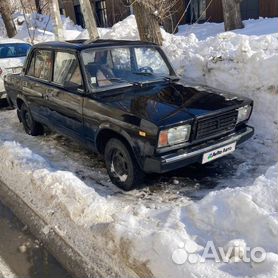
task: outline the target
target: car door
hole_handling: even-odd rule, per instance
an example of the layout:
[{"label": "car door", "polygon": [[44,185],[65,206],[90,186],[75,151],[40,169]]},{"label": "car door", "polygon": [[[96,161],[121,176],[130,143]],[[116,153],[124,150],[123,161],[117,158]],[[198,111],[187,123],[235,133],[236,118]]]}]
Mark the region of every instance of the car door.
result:
[{"label": "car door", "polygon": [[68,135],[72,136],[83,137],[83,131],[82,106],[84,92],[82,78],[78,59],[75,53],[63,51],[55,51],[54,58],[53,77],[48,89],[47,98],[48,106],[50,109],[49,119],[52,126]]},{"label": "car door", "polygon": [[48,124],[49,114],[49,109],[47,100],[47,96],[49,91],[49,84],[51,80],[52,74],[52,59],[53,53],[51,50],[41,49],[34,49],[31,55],[31,59],[27,67],[25,75],[22,78],[22,92],[24,96],[28,103],[28,105],[32,112],[33,117],[37,120],[43,123]]}]

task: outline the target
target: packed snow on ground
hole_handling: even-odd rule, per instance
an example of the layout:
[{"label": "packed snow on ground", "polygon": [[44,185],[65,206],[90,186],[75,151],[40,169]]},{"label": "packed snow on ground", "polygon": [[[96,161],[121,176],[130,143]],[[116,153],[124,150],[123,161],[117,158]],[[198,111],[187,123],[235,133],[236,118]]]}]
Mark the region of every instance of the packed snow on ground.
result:
[{"label": "packed snow on ground", "polygon": [[[114,265],[120,273],[131,276],[182,277],[278,277],[278,236],[277,137],[277,92],[278,82],[274,73],[278,72],[278,40],[277,33],[273,34],[277,19],[261,19],[245,22],[246,29],[240,31],[221,33],[208,23],[196,27],[199,34],[210,28],[214,37],[202,38],[194,34],[194,28],[191,34],[183,33],[186,27],[177,35],[171,35],[163,32],[164,41],[163,46],[179,75],[193,83],[211,86],[249,96],[255,100],[255,107],[251,122],[256,128],[256,136],[247,143],[239,147],[235,153],[214,163],[197,168],[208,176],[213,169],[211,165],[216,165],[219,169],[223,168],[224,174],[198,180],[191,179],[179,185],[157,183],[145,189],[139,189],[125,194],[110,183],[103,167],[98,165],[96,157],[92,157],[80,148],[56,135],[34,138],[24,134],[13,110],[0,112],[0,178],[33,208],[41,214],[49,225],[45,232],[51,228],[59,230],[61,234],[83,254],[93,259],[93,250],[97,250],[99,258],[109,265]],[[215,246],[226,248],[239,243],[241,249],[229,257],[227,261],[216,262],[211,259],[204,262],[189,262],[184,255],[194,254],[194,259],[198,261],[208,241],[213,241]],[[134,17],[131,16],[102,33],[103,38],[136,39],[138,35]],[[262,247],[266,252],[266,259],[260,263],[243,263],[241,253],[246,248]],[[186,189],[189,184],[193,184],[198,197],[199,188],[205,185],[207,191],[197,201],[179,192]],[[78,27],[69,27],[79,32],[80,37],[87,34]],[[261,28],[262,21],[266,27]],[[165,189],[170,193],[165,195]]]}]

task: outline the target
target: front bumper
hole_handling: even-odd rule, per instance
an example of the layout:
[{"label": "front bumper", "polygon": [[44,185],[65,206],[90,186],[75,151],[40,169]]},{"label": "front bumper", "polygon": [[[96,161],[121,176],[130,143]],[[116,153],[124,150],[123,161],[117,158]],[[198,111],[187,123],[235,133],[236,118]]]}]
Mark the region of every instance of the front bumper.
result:
[{"label": "front bumper", "polygon": [[236,142],[236,146],[242,143],[252,137],[254,133],[254,128],[247,126],[240,130],[216,140],[217,139],[209,140],[208,142],[200,144],[186,148],[175,151],[168,154],[157,157],[150,157],[145,159],[143,166],[143,170],[148,173],[162,173],[170,171],[176,169],[181,168],[187,165],[198,162],[200,163],[202,162],[203,154],[216,149],[232,143]]}]

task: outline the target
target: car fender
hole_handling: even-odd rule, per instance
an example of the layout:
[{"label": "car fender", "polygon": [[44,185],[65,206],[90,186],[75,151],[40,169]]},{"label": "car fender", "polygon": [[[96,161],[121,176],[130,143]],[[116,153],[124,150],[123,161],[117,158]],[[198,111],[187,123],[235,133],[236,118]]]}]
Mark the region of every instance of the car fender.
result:
[{"label": "car fender", "polygon": [[19,100],[23,101],[27,106],[28,104],[28,102],[25,96],[21,94],[19,94],[18,96],[17,94],[16,101],[16,107],[17,105],[18,100]]},{"label": "car fender", "polygon": [[142,166],[142,162],[140,158],[140,148],[139,144],[137,144],[136,140],[134,140],[131,135],[120,127],[114,124],[106,122],[107,123],[102,123],[97,130],[95,136],[95,142],[97,142],[97,139],[100,132],[104,130],[109,130],[116,133],[117,134],[125,139],[129,145],[133,153],[133,154],[137,161],[140,166]]}]

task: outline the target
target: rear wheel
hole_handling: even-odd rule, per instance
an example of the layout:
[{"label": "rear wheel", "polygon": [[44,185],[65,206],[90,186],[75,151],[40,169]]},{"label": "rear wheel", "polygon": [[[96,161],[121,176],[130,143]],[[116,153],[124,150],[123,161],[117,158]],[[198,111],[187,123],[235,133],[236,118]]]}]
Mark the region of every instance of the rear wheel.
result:
[{"label": "rear wheel", "polygon": [[34,120],[32,116],[30,111],[25,103],[23,103],[20,109],[20,118],[22,122],[26,133],[33,136],[42,135],[44,130],[42,125]]},{"label": "rear wheel", "polygon": [[115,138],[111,138],[108,142],[105,147],[105,153],[104,155],[106,167],[110,178],[113,183],[122,189],[127,191],[132,189],[139,185],[143,183],[144,177],[144,172],[140,168],[133,155],[128,149],[123,142]]}]

